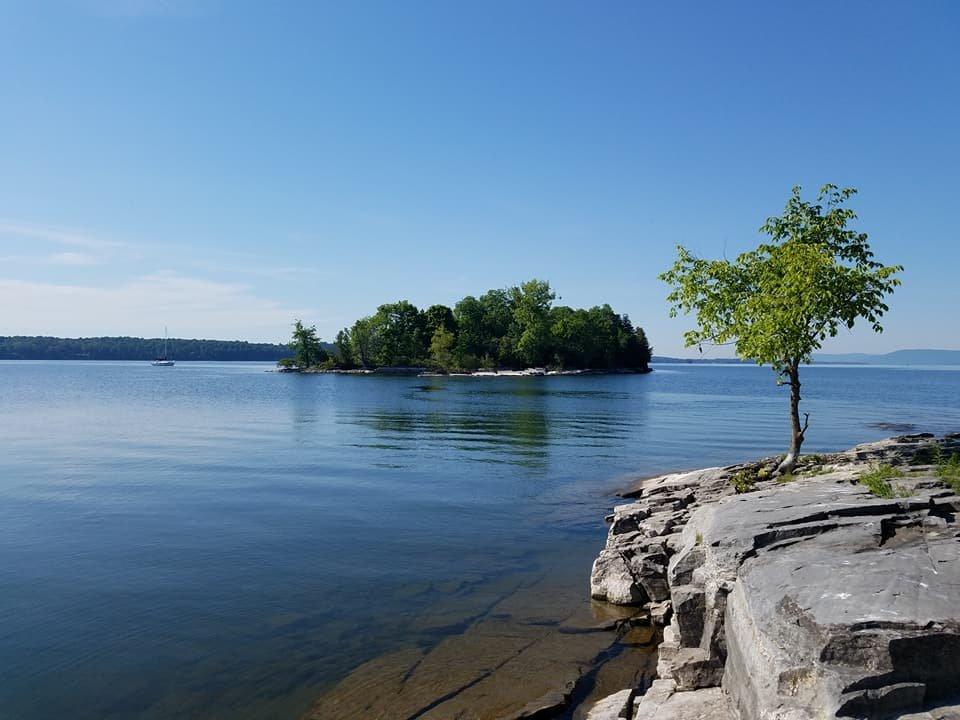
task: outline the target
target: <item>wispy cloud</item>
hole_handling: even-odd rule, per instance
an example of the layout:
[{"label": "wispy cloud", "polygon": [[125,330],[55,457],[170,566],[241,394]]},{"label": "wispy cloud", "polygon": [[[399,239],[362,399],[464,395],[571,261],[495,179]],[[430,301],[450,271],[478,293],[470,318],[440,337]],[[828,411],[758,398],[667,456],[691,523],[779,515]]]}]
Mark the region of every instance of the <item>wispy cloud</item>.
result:
[{"label": "wispy cloud", "polygon": [[188,261],[185,265],[196,269],[216,273],[228,273],[240,275],[278,279],[301,275],[318,276],[322,274],[314,267],[292,265],[278,266],[273,266],[266,264],[256,264],[256,259],[247,256],[245,262],[235,263],[229,260],[225,261],[193,260]]},{"label": "wispy cloud", "polygon": [[257,296],[244,285],[214,282],[166,272],[139,277],[116,286],[103,288],[78,285],[42,283],[0,279],[0,306],[18,308],[17,313],[4,313],[0,320],[0,335],[17,334],[45,334],[66,336],[119,335],[149,335],[168,324],[172,335],[183,337],[211,337],[274,341],[285,339],[292,317],[311,317],[315,314],[309,309],[287,307],[275,301]]},{"label": "wispy cloud", "polygon": [[101,260],[89,254],[76,252],[61,252],[49,256],[48,260],[51,264],[75,266],[87,266],[100,264]]},{"label": "wispy cloud", "polygon": [[35,224],[0,219],[0,237],[6,237],[10,239],[29,239],[43,241],[49,243],[93,249],[105,249],[123,247],[124,243],[93,236],[79,231]]},{"label": "wispy cloud", "polygon": [[14,254],[0,256],[0,263],[7,266],[20,265],[43,266],[43,265],[90,266],[101,264],[101,258],[90,254],[78,252],[59,252],[59,253],[40,255]]},{"label": "wispy cloud", "polygon": [[0,256],[0,260],[11,264],[89,266],[105,264],[109,260],[134,258],[143,261],[162,254],[164,264],[173,263],[183,270],[201,270],[212,273],[279,279],[305,274],[320,275],[317,269],[301,265],[272,265],[257,253],[212,249],[205,250],[206,257],[197,257],[197,248],[203,248],[203,243],[164,239],[163,242],[121,241],[80,230],[0,218],[0,248],[4,241],[19,241],[32,249],[41,244],[78,248],[84,252],[71,251],[29,254],[22,253]]}]

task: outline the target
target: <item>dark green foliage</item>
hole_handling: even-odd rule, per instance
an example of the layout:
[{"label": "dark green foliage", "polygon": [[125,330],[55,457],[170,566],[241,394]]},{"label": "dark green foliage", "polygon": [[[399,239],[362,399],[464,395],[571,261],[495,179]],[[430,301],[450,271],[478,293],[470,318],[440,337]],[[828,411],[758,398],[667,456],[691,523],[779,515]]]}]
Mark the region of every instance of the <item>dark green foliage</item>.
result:
[{"label": "dark green foliage", "polygon": [[374,352],[374,362],[379,366],[395,366],[414,365],[425,356],[423,350],[427,341],[424,315],[413,305],[404,299],[395,303],[381,305],[372,319],[377,339]]},{"label": "dark green foliage", "polygon": [[553,340],[550,325],[551,305],[555,295],[550,289],[549,284],[543,281],[531,280],[518,287],[511,288],[509,292],[516,338],[515,350],[520,360],[528,366],[541,366],[547,364]]},{"label": "dark green foliage", "polygon": [[337,333],[334,344],[337,360],[339,365],[345,368],[354,368],[356,362],[349,329],[344,329]]},{"label": "dark green foliage", "polygon": [[428,336],[432,338],[437,329],[441,327],[452,333],[457,328],[452,309],[443,305],[435,304],[423,311],[423,318],[424,328]]},{"label": "dark green foliage", "polygon": [[294,359],[296,366],[303,368],[315,367],[328,359],[328,354],[323,348],[318,337],[317,338],[315,326],[305,327],[298,318],[294,323],[294,328],[290,348],[294,353]]},{"label": "dark green foliage", "polygon": [[[105,337],[77,338],[60,338],[40,336],[0,336],[0,360],[152,360],[163,352],[163,338]],[[255,343],[240,341],[171,338],[168,342],[168,353],[172,359],[183,361],[276,361],[289,353],[288,346],[281,344]]]},{"label": "dark green foliage", "polygon": [[652,352],[642,329],[634,327],[626,315],[618,315],[607,304],[587,310],[551,306],[555,295],[547,282],[532,279],[516,287],[488,291],[479,297],[466,296],[452,308],[434,304],[422,312],[405,300],[380,306],[374,315],[363,318],[338,334],[336,343],[338,363],[341,367],[428,366],[444,370],[474,370],[480,368],[517,368],[547,366],[568,369],[647,369]]}]

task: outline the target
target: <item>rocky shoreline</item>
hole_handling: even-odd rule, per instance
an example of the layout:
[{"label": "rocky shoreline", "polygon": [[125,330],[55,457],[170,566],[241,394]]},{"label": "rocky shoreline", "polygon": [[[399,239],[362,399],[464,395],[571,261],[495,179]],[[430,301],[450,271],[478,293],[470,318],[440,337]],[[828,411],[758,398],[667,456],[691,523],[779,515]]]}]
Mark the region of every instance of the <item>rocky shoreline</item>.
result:
[{"label": "rocky shoreline", "polygon": [[[652,624],[662,627],[656,674],[595,703],[586,716],[591,720],[769,719],[800,720],[829,717],[939,719],[960,717],[960,499],[937,475],[936,460],[960,451],[960,433],[939,438],[922,433],[861,445],[846,452],[810,458],[789,481],[770,479],[774,460],[670,474],[641,481],[624,496],[634,501],[613,510],[606,546],[593,565],[590,595],[596,600],[646,610]],[[881,466],[893,477],[876,496],[863,482]]]},{"label": "rocky shoreline", "polygon": [[[415,623],[465,626],[436,644],[411,647],[370,660],[323,693],[303,717],[312,720],[392,719],[421,720],[547,720],[803,720],[832,717],[946,720],[960,715],[960,498],[938,475],[938,463],[960,451],[960,436],[907,435],[828,455],[806,456],[793,478],[774,480],[770,472],[779,458],[642,479],[621,495],[629,502],[613,509],[606,544],[592,565],[590,596],[569,579],[569,567],[589,564],[591,551],[542,569],[536,577],[508,579],[435,609]],[[887,498],[867,489],[865,473],[888,468]]]}]

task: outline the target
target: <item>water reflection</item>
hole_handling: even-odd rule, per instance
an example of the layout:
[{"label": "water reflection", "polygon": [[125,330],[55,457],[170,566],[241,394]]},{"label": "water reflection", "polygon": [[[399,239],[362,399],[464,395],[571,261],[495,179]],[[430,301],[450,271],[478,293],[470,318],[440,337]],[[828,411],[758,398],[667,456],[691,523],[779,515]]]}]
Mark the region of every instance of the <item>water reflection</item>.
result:
[{"label": "water reflection", "polygon": [[401,402],[387,407],[343,407],[338,409],[337,422],[365,430],[353,443],[358,447],[375,447],[417,454],[428,453],[440,457],[456,454],[459,459],[477,462],[514,464],[530,469],[546,469],[551,443],[558,438],[554,426],[562,427],[564,420],[550,411],[551,393],[545,393],[535,386],[519,383],[509,391],[491,395],[448,379],[439,378],[411,386]]},{"label": "water reflection", "polygon": [[[645,376],[553,378],[393,378],[277,375],[258,367],[183,364],[163,374],[140,364],[0,364],[0,627],[0,704],[4,717],[294,717],[352,668],[382,653],[429,648],[519,588],[531,588],[529,608],[540,609],[545,595],[531,585],[546,576],[576,603],[584,600],[591,558],[604,539],[603,517],[628,472],[645,474],[706,464],[723,464],[783,449],[785,406],[766,368],[686,366]],[[805,402],[812,415],[810,451],[830,450],[889,434],[866,424],[895,421],[941,432],[960,424],[960,372],[810,368]]]},{"label": "water reflection", "polygon": [[[551,460],[571,448],[581,448],[589,454],[608,449],[630,437],[644,421],[645,405],[629,392],[603,387],[585,387],[583,383],[573,384],[567,379],[494,379],[430,378],[407,385],[400,401],[385,406],[374,401],[362,407],[352,404],[337,408],[337,423],[362,430],[350,442],[355,447],[437,457],[456,456],[459,461],[514,465],[541,472],[549,468]],[[636,378],[630,390],[642,389],[644,378]],[[624,412],[624,404],[630,405],[630,412]]]}]

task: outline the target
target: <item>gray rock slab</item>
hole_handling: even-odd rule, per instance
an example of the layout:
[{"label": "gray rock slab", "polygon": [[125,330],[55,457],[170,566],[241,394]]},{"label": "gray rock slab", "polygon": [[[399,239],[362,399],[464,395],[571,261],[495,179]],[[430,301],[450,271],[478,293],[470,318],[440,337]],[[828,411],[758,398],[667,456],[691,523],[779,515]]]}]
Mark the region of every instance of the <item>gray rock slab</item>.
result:
[{"label": "gray rock slab", "polygon": [[[742,469],[754,472],[767,462],[681,473],[643,480],[635,490],[630,533],[609,536],[605,553],[616,551],[625,566],[595,567],[591,585],[616,587],[613,595],[629,599],[652,589],[657,602],[669,602],[673,612],[663,633],[658,662],[659,681],[642,697],[636,698],[634,717],[709,717],[699,701],[721,685],[724,711],[746,718],[892,717],[912,713],[918,718],[950,718],[960,682],[960,499],[936,477],[932,459],[960,449],[960,434],[939,438],[920,434],[867,444],[843,453],[820,457],[792,482],[757,481],[754,492],[734,494],[730,477]],[[904,476],[891,481],[895,489],[908,497],[877,498],[856,480],[881,461],[901,468]],[[666,556],[665,586],[658,584]],[[648,545],[652,537],[661,542],[656,551]]]},{"label": "gray rock slab", "polygon": [[630,689],[626,689],[600,700],[591,707],[586,716],[586,720],[630,720],[632,713],[632,703],[634,691]]}]

